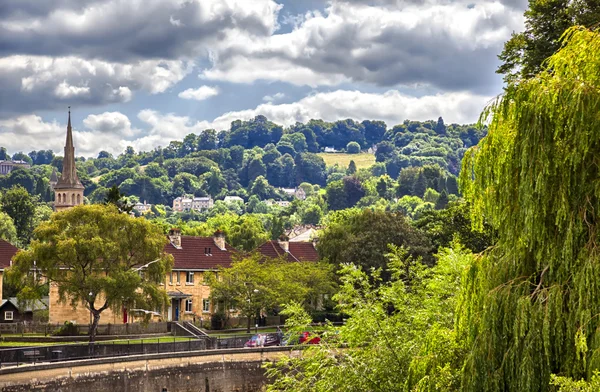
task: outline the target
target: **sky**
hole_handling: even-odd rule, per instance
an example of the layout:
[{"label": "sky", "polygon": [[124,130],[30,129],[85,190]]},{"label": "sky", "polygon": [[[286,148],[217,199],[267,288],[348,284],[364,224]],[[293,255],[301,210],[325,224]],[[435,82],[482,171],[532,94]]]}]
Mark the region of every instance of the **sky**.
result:
[{"label": "sky", "polygon": [[390,127],[407,119],[424,121],[442,116],[446,123],[474,123],[486,104],[503,90],[502,76],[495,73],[503,44],[513,32],[522,31],[527,0],[153,0],[1,0],[0,7],[0,144],[12,152],[48,149],[62,154],[69,105],[71,109],[77,155],[91,157],[104,150],[116,155],[131,145],[137,151],[147,151],[209,128],[226,131],[234,119],[248,120],[259,114],[285,126],[315,118],[331,121],[345,119],[385,121]]}]

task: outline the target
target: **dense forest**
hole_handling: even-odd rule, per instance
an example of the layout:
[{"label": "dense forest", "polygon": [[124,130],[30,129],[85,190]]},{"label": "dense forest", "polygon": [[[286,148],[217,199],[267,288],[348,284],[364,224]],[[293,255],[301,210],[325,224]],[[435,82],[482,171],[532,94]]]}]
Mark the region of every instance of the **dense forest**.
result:
[{"label": "dense forest", "polygon": [[[286,129],[261,116],[248,121],[234,121],[228,131],[206,130],[199,135],[189,134],[181,141],[172,141],[165,147],[160,147],[148,152],[136,152],[130,146],[116,158],[103,150],[96,158],[77,158],[78,175],[85,186],[85,195],[91,204],[105,201],[109,189],[115,186],[132,202],[146,202],[154,206],[145,216],[168,225],[178,224],[189,232],[200,233],[208,232],[217,225],[214,221],[225,213],[236,216],[252,214],[266,230],[267,237],[276,238],[285,230],[299,224],[320,224],[328,212],[355,207],[376,206],[380,209],[402,212],[410,217],[419,218],[424,211],[443,208],[449,201],[456,200],[458,192],[457,176],[461,159],[466,149],[477,144],[486,131],[471,125],[444,124],[443,119],[422,122],[410,121],[388,128],[384,122],[343,120],[331,123],[320,120],[312,120],[305,124],[298,123]],[[62,158],[48,150],[21,152],[9,156],[4,148],[0,148],[0,159],[24,160],[32,165],[30,169],[16,169],[0,179],[0,188],[7,190],[15,186],[21,186],[41,203],[53,201],[49,180],[53,169],[62,170]],[[172,200],[183,195],[210,196],[215,200],[215,207],[205,212],[172,212]],[[374,155],[374,164],[358,168],[352,160],[347,167],[325,164],[322,153],[326,148],[358,157],[365,154]],[[297,200],[280,188],[302,188],[307,196],[305,200]],[[245,203],[223,203],[224,196],[240,196]],[[291,205],[284,208],[268,200],[290,200]],[[199,222],[206,222],[202,230],[191,230]],[[30,234],[18,233],[26,244]]]}]

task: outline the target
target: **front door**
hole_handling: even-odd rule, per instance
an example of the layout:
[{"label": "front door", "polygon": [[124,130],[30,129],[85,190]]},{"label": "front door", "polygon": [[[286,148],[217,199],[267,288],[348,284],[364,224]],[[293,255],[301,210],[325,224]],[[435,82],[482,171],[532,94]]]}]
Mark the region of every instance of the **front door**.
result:
[{"label": "front door", "polygon": [[172,310],[173,308],[173,321],[179,321],[179,306],[180,300],[178,299],[173,299]]}]

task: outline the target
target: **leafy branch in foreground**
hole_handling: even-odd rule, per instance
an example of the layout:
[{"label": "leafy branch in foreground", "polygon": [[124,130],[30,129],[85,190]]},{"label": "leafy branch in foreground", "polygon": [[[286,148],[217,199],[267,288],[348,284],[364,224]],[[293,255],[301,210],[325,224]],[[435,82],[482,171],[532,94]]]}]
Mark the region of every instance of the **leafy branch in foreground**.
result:
[{"label": "leafy branch in foreground", "polygon": [[[267,373],[272,383],[267,389],[272,392],[287,391],[428,391],[432,390],[445,391],[456,390],[460,381],[458,377],[463,352],[456,341],[453,329],[456,295],[460,292],[461,278],[464,270],[473,260],[473,254],[454,242],[453,247],[439,252],[437,266],[428,268],[418,259],[409,256],[404,248],[392,247],[388,256],[391,279],[388,283],[372,282],[380,273],[379,269],[368,274],[353,265],[344,265],[341,270],[341,289],[334,299],[339,302],[339,310],[349,316],[345,325],[338,327],[329,324],[313,332],[321,336],[321,344],[308,346],[298,355],[267,366]],[[310,319],[299,305],[289,305],[286,310],[290,323],[286,323],[294,334],[309,330]]]},{"label": "leafy branch in foreground", "polygon": [[498,244],[488,254],[471,267],[461,307],[458,334],[465,339],[470,351],[464,366],[462,391],[548,391],[552,374],[580,379],[590,377],[600,366],[600,258],[598,250],[600,198],[600,116],[600,34],[583,28],[572,28],[563,35],[563,48],[547,60],[547,69],[533,78],[507,88],[506,92],[484,112],[483,119],[489,121],[489,134],[479,145],[466,153],[461,174],[461,184],[466,198],[473,205],[472,217],[480,223],[483,216],[498,230]]}]

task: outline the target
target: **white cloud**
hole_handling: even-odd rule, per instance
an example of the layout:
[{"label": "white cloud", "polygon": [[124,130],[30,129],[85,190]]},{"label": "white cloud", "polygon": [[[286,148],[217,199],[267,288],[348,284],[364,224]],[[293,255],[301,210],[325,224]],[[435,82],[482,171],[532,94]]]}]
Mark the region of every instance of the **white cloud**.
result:
[{"label": "white cloud", "polygon": [[87,116],[83,121],[85,127],[93,131],[112,134],[116,137],[124,137],[128,138],[140,133],[140,130],[132,128],[129,118],[125,115],[119,112],[106,112],[96,115],[92,114]]},{"label": "white cloud", "polygon": [[193,61],[177,60],[152,60],[138,61],[126,64],[95,60],[86,60],[74,57],[53,58],[44,56],[29,56],[15,55],[0,59],[0,101],[2,105],[0,112],[7,113],[14,113],[63,107],[67,104],[78,105],[99,105],[118,102],[126,102],[132,99],[133,91],[143,90],[153,94],[163,93],[180,81],[193,70],[194,65]]},{"label": "white cloud", "polygon": [[[66,125],[56,121],[46,122],[38,115],[23,115],[10,119],[0,120],[0,136],[2,140],[2,145],[12,152],[22,151],[26,153],[33,150],[50,149],[59,155],[63,154],[66,131]],[[96,131],[88,131],[74,130],[73,135],[77,156],[94,156],[101,150],[106,150],[112,153],[121,153],[127,145],[127,142],[117,135]]]},{"label": "white cloud", "polygon": [[[146,125],[140,130],[132,128],[129,118],[120,112],[107,112],[89,116],[83,121],[87,130],[74,130],[77,155],[94,156],[102,149],[118,155],[130,144],[138,151],[147,151],[159,146],[165,147],[173,140],[181,140],[189,133],[199,134],[206,129],[228,130],[232,121],[239,119],[246,120],[262,114],[273,122],[286,126],[312,119],[322,119],[326,121],[335,121],[349,118],[359,121],[367,119],[385,121],[389,127],[401,123],[406,119],[417,120],[437,119],[441,115],[447,123],[471,123],[477,121],[480,112],[492,97],[461,92],[437,94],[419,97],[412,97],[393,90],[380,94],[346,90],[313,94],[293,103],[280,104],[268,103],[262,104],[253,109],[227,112],[211,121],[199,121],[188,117],[146,109],[139,112],[137,118]],[[6,120],[0,120],[0,139],[10,152],[51,149],[60,154],[63,148],[66,125],[56,121],[44,122],[40,116],[24,115]]]},{"label": "white cloud", "polygon": [[186,90],[179,93],[178,96],[183,99],[194,100],[199,100],[197,101],[205,100],[211,97],[215,96],[219,94],[219,89],[216,87],[206,86],[202,86],[197,89],[193,89],[191,88]]},{"label": "white cloud", "polygon": [[337,91],[313,94],[293,103],[283,104],[276,104],[270,103],[262,104],[253,109],[225,113],[212,121],[211,126],[216,129],[227,129],[232,120],[241,119],[247,120],[259,115],[263,115],[273,122],[287,126],[291,125],[297,122],[306,122],[311,119],[322,119],[326,121],[335,121],[349,118],[360,121],[365,120],[383,120],[390,126],[396,125],[407,119],[424,121],[442,116],[447,123],[471,123],[477,121],[479,114],[492,97],[463,92],[445,93],[416,97],[403,94],[396,90],[391,90],[382,94],[368,93],[358,91],[338,90]]},{"label": "white cloud", "polygon": [[[64,81],[58,85],[54,91],[56,96],[63,99],[68,98],[72,98],[80,96],[89,95],[90,91],[89,87],[85,86],[86,87],[81,87],[69,85],[66,81]],[[32,88],[32,86],[30,85],[27,87]]]},{"label": "white cloud", "polygon": [[280,92],[273,95],[268,95],[264,96],[262,100],[266,102],[271,102],[278,101],[284,98],[285,96],[285,94]]},{"label": "white cloud", "polygon": [[331,2],[325,13],[307,12],[290,33],[259,37],[229,34],[221,44],[211,48],[212,66],[201,71],[201,77],[210,80],[222,80],[240,83],[250,83],[258,80],[283,81],[299,85],[318,86],[354,82],[365,82],[383,86],[408,85],[429,85],[448,92],[464,90],[494,92],[499,88],[500,78],[493,73],[503,43],[513,31],[522,29],[523,23],[522,11],[497,1],[474,0],[470,2],[437,0],[423,2],[409,1],[379,1],[375,7],[360,1]]}]

